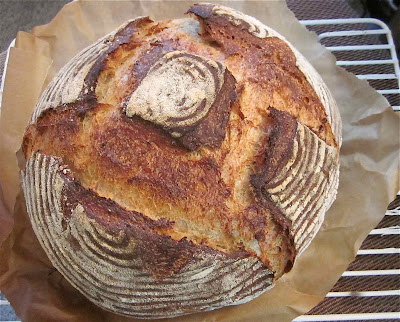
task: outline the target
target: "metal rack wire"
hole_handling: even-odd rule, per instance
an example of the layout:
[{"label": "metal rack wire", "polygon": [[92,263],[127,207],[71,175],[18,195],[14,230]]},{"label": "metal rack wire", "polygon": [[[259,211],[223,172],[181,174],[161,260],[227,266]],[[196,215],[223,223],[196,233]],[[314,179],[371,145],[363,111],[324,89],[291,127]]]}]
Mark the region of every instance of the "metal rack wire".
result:
[{"label": "metal rack wire", "polygon": [[381,20],[370,18],[356,18],[352,19],[303,20],[301,23],[311,30],[318,32],[318,40],[325,45],[327,49],[334,53],[338,59],[337,64],[355,73],[358,78],[368,80],[373,87],[387,98],[395,111],[400,111],[400,74],[399,63],[390,29]]},{"label": "metal rack wire", "polygon": [[[318,306],[305,315],[296,318],[294,322],[307,321],[386,321],[400,320],[400,267],[396,262],[400,262],[400,206],[387,211],[380,225],[371,232],[359,251],[355,260],[344,273],[334,288]],[[388,27],[380,20],[368,18],[347,19],[305,20],[300,22],[318,34],[318,40],[337,56],[337,65],[355,73],[358,78],[368,80],[373,87],[387,98],[395,111],[400,112],[400,71],[392,36]],[[375,266],[369,263],[382,262],[382,256],[396,258],[377,269],[368,269]],[[377,243],[373,241],[380,236],[386,238],[391,243]],[[388,284],[378,282],[391,279]],[[375,305],[378,301],[381,306]]]},{"label": "metal rack wire", "polygon": [[[372,231],[358,252],[356,261],[352,263],[332,290],[320,304],[306,315],[296,318],[294,322],[309,321],[369,321],[373,320],[386,321],[400,320],[400,266],[396,264],[391,268],[390,263],[384,267],[379,266],[375,270],[373,265],[365,265],[365,261],[359,258],[368,258],[370,262],[378,261],[383,257],[396,257],[400,263],[400,207],[395,205],[386,215],[377,228]],[[392,36],[388,27],[381,20],[366,18],[350,19],[304,20],[300,22],[311,30],[317,32],[318,38],[338,59],[337,64],[356,74],[359,79],[367,79],[371,85],[387,98],[395,111],[400,111],[400,71]],[[0,321],[3,321],[1,312],[10,312],[11,308],[8,301],[0,295]],[[371,299],[375,302],[389,303],[376,310],[365,299]],[[0,88],[0,98],[3,89]]]}]

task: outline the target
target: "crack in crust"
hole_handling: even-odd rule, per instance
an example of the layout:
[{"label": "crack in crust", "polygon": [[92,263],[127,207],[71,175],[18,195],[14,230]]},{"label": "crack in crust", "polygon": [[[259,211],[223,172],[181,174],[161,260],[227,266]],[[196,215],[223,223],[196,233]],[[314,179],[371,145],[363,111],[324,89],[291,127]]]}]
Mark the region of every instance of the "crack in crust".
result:
[{"label": "crack in crust", "polygon": [[[228,258],[239,259],[251,256],[247,251],[239,250],[232,255],[217,251],[210,247],[203,245],[196,245],[185,238],[178,240],[174,240],[165,233],[174,228],[174,222],[165,218],[153,220],[138,212],[126,210],[112,200],[99,196],[93,191],[83,188],[80,183],[71,177],[68,167],[64,163],[58,166],[64,170],[59,174],[63,182],[61,201],[61,210],[64,220],[64,225],[68,225],[71,218],[78,207],[84,212],[89,219],[97,223],[96,225],[109,234],[117,236],[123,234],[126,243],[130,240],[136,240],[133,252],[119,258],[127,260],[132,256],[140,259],[143,267],[157,279],[163,279],[179,272],[184,267],[194,262],[198,262],[202,255],[212,256],[216,260],[223,260]],[[112,255],[112,249],[109,254]]]},{"label": "crack in crust", "polygon": [[[215,157],[205,157],[190,156],[185,148],[176,145],[170,136],[150,123],[138,118],[131,119],[108,107],[101,106],[89,111],[83,120],[79,120],[80,103],[62,112],[48,111],[37,123],[29,128],[25,137],[24,150],[27,157],[39,149],[45,154],[61,156],[86,188],[93,189],[99,193],[132,210],[136,210],[152,218],[162,216],[175,223],[173,228],[163,232],[178,240],[184,236],[200,245],[204,244],[224,252],[233,253],[242,247],[254,255],[258,256],[276,272],[276,277],[280,275],[286,265],[286,261],[294,261],[293,246],[287,230],[280,230],[280,226],[275,224],[271,217],[279,218],[284,216],[277,208],[270,212],[267,207],[258,207],[256,214],[265,224],[257,226],[241,226],[241,222],[246,221],[249,213],[253,211],[251,206],[241,210],[228,209],[226,203],[231,197],[231,191],[221,178],[221,165]],[[262,244],[258,246],[257,239],[262,240]],[[45,139],[50,138],[51,145]],[[277,246],[279,251],[275,252]]]}]

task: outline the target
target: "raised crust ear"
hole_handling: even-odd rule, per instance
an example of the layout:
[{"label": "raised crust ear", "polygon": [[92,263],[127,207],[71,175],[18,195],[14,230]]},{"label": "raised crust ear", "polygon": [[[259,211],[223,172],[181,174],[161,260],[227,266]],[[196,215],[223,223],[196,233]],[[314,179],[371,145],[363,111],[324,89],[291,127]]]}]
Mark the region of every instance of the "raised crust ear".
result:
[{"label": "raised crust ear", "polygon": [[[35,233],[54,266],[83,294],[102,308],[122,314],[139,318],[165,318],[247,302],[269,289],[272,285],[273,275],[258,258],[252,257],[227,255],[202,246],[196,246],[184,240],[174,241],[169,237],[151,230],[148,222],[132,228],[125,221],[119,229],[113,226],[112,210],[109,217],[90,217],[90,203],[83,199],[77,204],[69,191],[76,183],[67,177],[71,174],[60,158],[36,153],[28,160],[25,171],[21,175],[28,211]],[[165,248],[163,254],[154,253],[152,258],[179,264],[180,259],[173,255],[175,249],[180,249],[179,254],[186,254],[185,265],[179,268],[174,274],[161,278],[155,276],[148,265],[149,258],[143,252],[143,247],[153,251],[158,246]],[[168,243],[172,244],[169,252],[167,248]],[[95,207],[100,202],[96,200]],[[168,223],[158,223],[162,226]]]},{"label": "raised crust ear", "polygon": [[267,139],[268,143],[265,147],[262,163],[262,172],[252,175],[251,182],[258,198],[265,199],[268,205],[277,206],[290,222],[290,230],[293,237],[297,253],[301,253],[309,244],[318,231],[323,221],[325,213],[335,199],[339,180],[339,153],[337,148],[329,146],[307,127],[297,121],[287,113],[270,108],[270,114],[273,123],[272,130]]},{"label": "raised crust ear", "polygon": [[339,154],[337,149],[328,145],[302,124],[298,123],[296,136],[293,142],[292,152],[286,164],[276,174],[263,184],[262,189],[264,194],[274,202],[292,222],[291,231],[293,235],[297,252],[300,253],[307,247],[318,231],[324,219],[324,214],[330,207],[336,196],[339,179],[339,167],[337,166]]}]

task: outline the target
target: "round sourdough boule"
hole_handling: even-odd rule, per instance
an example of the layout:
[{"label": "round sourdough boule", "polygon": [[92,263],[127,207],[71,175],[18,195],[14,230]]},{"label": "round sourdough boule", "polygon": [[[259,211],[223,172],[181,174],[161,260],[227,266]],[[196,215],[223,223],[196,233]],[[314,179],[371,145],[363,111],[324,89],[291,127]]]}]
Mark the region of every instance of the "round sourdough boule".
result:
[{"label": "round sourdough boule", "polygon": [[295,48],[276,32],[253,18],[229,8],[207,4],[196,4],[190,8],[188,18],[155,22],[145,16],[132,20],[79,53],[58,73],[39,99],[22,143],[27,165],[21,174],[27,209],[36,235],[55,268],[86,297],[99,306],[116,313],[139,318],[157,318],[172,317],[247,302],[272,287],[276,280],[291,268],[295,259],[308,245],[319,229],[325,214],[335,198],[338,184],[341,123],[336,103],[320,76]]}]

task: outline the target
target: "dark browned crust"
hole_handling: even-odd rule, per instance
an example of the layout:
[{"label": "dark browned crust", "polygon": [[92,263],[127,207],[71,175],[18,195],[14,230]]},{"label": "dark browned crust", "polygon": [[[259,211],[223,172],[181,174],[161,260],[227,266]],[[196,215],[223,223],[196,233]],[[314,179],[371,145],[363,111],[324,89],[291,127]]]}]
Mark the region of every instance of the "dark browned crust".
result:
[{"label": "dark browned crust", "polygon": [[213,9],[216,5],[209,3],[195,3],[186,13],[186,14],[191,13],[195,14],[195,15],[204,19],[207,19],[211,17],[213,10]]},{"label": "dark browned crust", "polygon": [[[124,179],[127,178],[128,184],[156,191],[159,197],[171,204],[178,205],[177,201],[181,199],[186,200],[191,200],[192,205],[203,205],[204,209],[211,209],[222,204],[224,199],[231,193],[221,179],[219,165],[211,158],[202,158],[198,161],[184,160],[187,150],[179,145],[169,134],[153,124],[136,117],[131,119],[121,115],[121,120],[112,120],[107,128],[103,126],[94,128],[92,140],[93,150],[93,156],[102,171],[101,175]],[[204,185],[209,190],[200,195],[192,192],[197,189],[204,190]],[[124,174],[121,173],[120,168],[124,168]]]},{"label": "dark browned crust", "polygon": [[[133,92],[138,87],[140,83],[143,79],[148,73],[150,69],[161,57],[167,53],[172,51],[176,48],[173,43],[165,41],[160,41],[158,40],[150,43],[151,49],[143,54],[135,63],[133,66],[133,73],[135,77],[135,84],[133,88]],[[131,95],[126,98],[129,99]]]},{"label": "dark browned crust", "polygon": [[224,75],[224,83],[217,96],[207,115],[193,126],[190,127],[184,130],[184,135],[179,140],[184,146],[193,151],[203,145],[207,145],[213,148],[218,148],[224,139],[226,134],[226,127],[228,123],[232,105],[236,99],[236,81],[228,69],[226,69]]},{"label": "dark browned crust", "polygon": [[[278,93],[284,97],[285,105],[289,108],[289,112],[306,125],[323,140],[331,146],[338,146],[326,115],[325,109],[314,90],[296,64],[296,58],[289,46],[283,41],[277,37],[262,38],[256,37],[248,31],[248,23],[244,21],[239,22],[235,17],[235,25],[224,15],[218,15],[213,12],[214,4],[195,4],[186,12],[196,15],[203,28],[202,37],[217,42],[226,55],[232,57],[237,56],[241,58],[241,62],[246,66],[242,69],[247,79],[258,87],[260,91],[264,91],[269,97],[273,97],[273,93]],[[315,124],[307,124],[311,113]],[[282,109],[277,106],[273,105],[276,109]],[[302,115],[305,115],[305,119],[301,120]]]},{"label": "dark browned crust", "polygon": [[297,122],[295,118],[286,112],[280,111],[270,106],[269,111],[270,122],[266,128],[267,134],[262,149],[259,153],[260,158],[259,162],[262,169],[261,173],[251,175],[251,182],[254,188],[259,189],[261,186],[269,181],[278,174],[287,163],[292,154],[293,145],[297,130]]},{"label": "dark browned crust", "polygon": [[121,45],[130,43],[132,35],[139,30],[145,25],[154,22],[148,17],[141,17],[131,22],[126,26],[115,34],[114,38],[112,42],[107,41],[109,48],[99,57],[91,68],[84,80],[84,85],[82,90],[79,96],[79,100],[97,100],[95,93],[95,90],[98,78],[99,75],[104,68],[107,57],[114,51],[120,47]]},{"label": "dark browned crust", "polygon": [[[37,123],[28,126],[23,137],[22,148],[26,161],[35,152],[41,149],[36,147],[38,137],[40,137],[51,131],[57,127],[58,129],[58,137],[54,140],[49,141],[56,144],[60,147],[60,149],[67,151],[72,154],[76,152],[76,145],[71,145],[70,138],[76,136],[82,128],[79,121],[81,115],[86,115],[87,110],[93,109],[94,104],[92,99],[88,101],[81,101],[78,103],[74,103],[47,110],[42,113]],[[71,114],[71,110],[75,110],[75,112]]]},{"label": "dark browned crust", "polygon": [[[194,4],[186,13],[186,14],[191,13],[195,14],[195,15],[204,19],[208,19],[212,18],[213,8],[217,5],[205,3],[201,3],[199,4]],[[252,27],[254,33],[258,34],[260,31],[257,26],[252,26],[246,21],[235,18],[235,27],[244,31],[248,32],[248,30]]]},{"label": "dark browned crust", "polygon": [[[71,217],[73,209],[79,204],[83,207],[86,215],[91,219],[95,220],[99,224],[109,233],[113,235],[118,235],[122,230],[126,236],[122,243],[127,244],[132,237],[135,242],[135,248],[132,254],[126,255],[127,256],[140,259],[145,269],[151,272],[154,277],[158,279],[162,279],[172,275],[180,271],[185,266],[206,258],[214,258],[214,260],[235,259],[240,259],[248,257],[253,255],[240,248],[235,254],[228,254],[216,250],[205,245],[196,245],[192,242],[184,238],[180,240],[174,240],[169,236],[162,233],[163,230],[173,228],[174,223],[164,218],[153,220],[135,211],[128,211],[113,201],[109,199],[101,197],[91,190],[86,189],[76,180],[69,174],[64,174],[60,169],[59,173],[65,183],[62,194],[62,210],[64,217],[63,226],[66,227]],[[71,245],[79,245],[78,241],[70,240]],[[122,260],[124,255],[118,255]]]},{"label": "dark browned crust", "polygon": [[266,127],[267,134],[263,145],[257,159],[260,172],[251,175],[250,182],[253,187],[254,193],[261,204],[269,209],[276,219],[288,233],[292,225],[290,221],[281,210],[277,208],[263,188],[266,184],[280,172],[287,163],[292,154],[293,146],[297,130],[297,122],[295,118],[288,113],[269,107],[269,121]]}]

